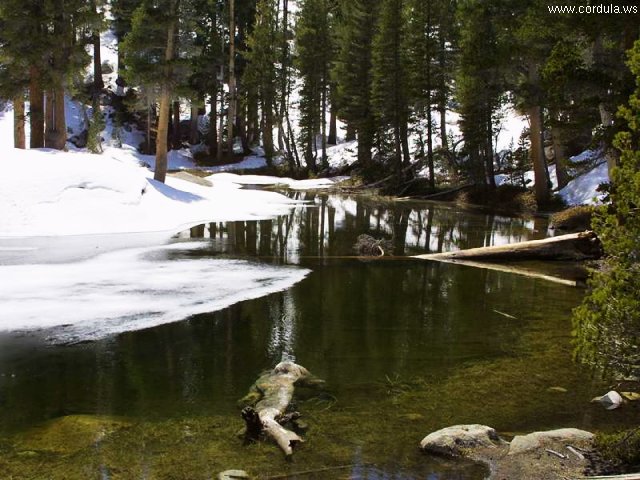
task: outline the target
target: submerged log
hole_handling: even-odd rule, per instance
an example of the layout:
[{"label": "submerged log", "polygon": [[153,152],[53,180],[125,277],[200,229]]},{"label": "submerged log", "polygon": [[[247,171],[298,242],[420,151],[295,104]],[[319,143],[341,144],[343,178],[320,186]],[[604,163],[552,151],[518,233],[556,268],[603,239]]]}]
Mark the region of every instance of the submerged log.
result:
[{"label": "submerged log", "polygon": [[287,412],[296,386],[315,386],[324,383],[315,377],[305,368],[292,362],[287,361],[279,364],[272,370],[260,376],[250,390],[249,394],[239,401],[246,406],[241,413],[246,424],[246,437],[255,439],[263,434],[274,440],[287,457],[291,456],[296,445],[304,441],[299,435],[283,426],[301,416],[296,412]]},{"label": "submerged log", "polygon": [[596,259],[601,257],[603,253],[602,246],[597,236],[594,232],[587,231],[582,233],[572,234],[525,242],[498,246],[475,248],[459,251],[434,254],[421,255],[413,257],[426,260],[440,260],[444,261],[461,260],[500,261],[525,260],[577,260]]}]

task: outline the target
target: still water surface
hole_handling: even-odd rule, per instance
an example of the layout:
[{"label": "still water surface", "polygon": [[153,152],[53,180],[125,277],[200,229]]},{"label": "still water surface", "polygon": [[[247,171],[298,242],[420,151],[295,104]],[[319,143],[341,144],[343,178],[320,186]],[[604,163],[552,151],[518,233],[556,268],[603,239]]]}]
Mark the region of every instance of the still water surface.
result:
[{"label": "still water surface", "polygon": [[[179,261],[192,258],[241,259],[274,265],[296,265],[312,270],[306,278],[287,291],[244,302],[218,312],[194,316],[175,323],[78,344],[54,345],[47,341],[50,331],[0,335],[0,478],[211,479],[221,470],[240,467],[261,478],[378,479],[477,479],[487,474],[483,467],[422,455],[416,447],[422,437],[436,429],[461,422],[490,424],[506,436],[533,430],[572,426],[590,429],[610,429],[626,424],[625,412],[605,412],[588,402],[604,388],[571,361],[571,309],[580,302],[584,290],[521,276],[463,266],[405,259],[367,260],[353,257],[353,246],[360,233],[393,239],[395,257],[540,238],[547,234],[546,221],[501,217],[439,204],[387,203],[353,197],[296,194],[312,204],[275,220],[202,225],[176,236],[171,242],[192,244],[193,248],[164,250],[162,260]],[[244,445],[235,435],[242,425],[236,404],[260,373],[284,359],[294,360],[328,382],[324,392],[302,392],[295,405],[309,426],[307,441],[289,464],[273,446],[269,444]]]}]

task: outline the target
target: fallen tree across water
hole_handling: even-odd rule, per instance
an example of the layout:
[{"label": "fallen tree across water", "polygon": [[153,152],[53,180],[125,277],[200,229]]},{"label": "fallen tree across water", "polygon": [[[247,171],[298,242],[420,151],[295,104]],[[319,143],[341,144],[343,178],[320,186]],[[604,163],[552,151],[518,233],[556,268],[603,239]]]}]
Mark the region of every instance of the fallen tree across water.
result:
[{"label": "fallen tree across water", "polygon": [[474,248],[460,251],[414,256],[415,259],[450,261],[456,260],[499,261],[528,260],[570,260],[575,261],[600,258],[603,253],[601,243],[594,232],[587,231],[580,233],[547,238],[542,240],[529,241],[506,245]]},{"label": "fallen tree across water", "polygon": [[296,386],[305,386],[312,387],[324,384],[324,382],[311,374],[307,369],[290,361],[286,361],[279,364],[272,370],[261,375],[251,388],[249,394],[239,401],[245,407],[242,411],[242,416],[246,424],[245,438],[249,440],[256,440],[264,434],[274,440],[287,457],[291,456],[296,445],[304,441],[296,432],[288,429],[284,426],[297,420],[301,415],[297,412],[287,412]]}]

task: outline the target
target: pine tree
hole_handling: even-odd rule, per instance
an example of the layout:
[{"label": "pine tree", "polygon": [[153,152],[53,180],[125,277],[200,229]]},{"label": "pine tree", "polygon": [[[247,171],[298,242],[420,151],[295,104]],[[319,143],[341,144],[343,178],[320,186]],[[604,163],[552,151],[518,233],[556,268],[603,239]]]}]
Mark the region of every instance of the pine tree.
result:
[{"label": "pine tree", "polygon": [[301,3],[298,21],[296,27],[296,63],[302,82],[300,93],[300,138],[307,166],[313,171],[317,171],[317,154],[316,135],[321,134],[322,144],[321,165],[326,168],[326,120],[328,89],[330,82],[329,74],[332,57],[331,13],[329,0],[305,0]]},{"label": "pine tree", "polygon": [[590,282],[591,289],[581,306],[574,311],[574,324],[576,328],[577,355],[583,361],[602,370],[611,377],[640,377],[640,217],[638,210],[640,203],[640,40],[629,53],[628,65],[636,78],[636,89],[629,99],[628,105],[619,109],[619,116],[626,128],[616,136],[615,146],[621,153],[619,166],[613,169],[610,197],[611,204],[600,208],[593,226],[603,244],[607,257],[604,268],[594,273]]},{"label": "pine tree", "polygon": [[[411,102],[418,118],[426,122],[426,143],[427,149],[426,156],[429,173],[430,186],[435,188],[434,146],[433,148],[434,126],[432,115],[432,109],[435,99],[436,82],[438,65],[439,44],[437,20],[438,16],[436,1],[430,0],[410,0],[409,4],[408,27],[407,31],[409,50],[409,63]],[[420,156],[425,157],[423,141]]]},{"label": "pine tree", "polygon": [[505,61],[504,44],[499,37],[496,13],[487,2],[479,0],[465,0],[459,4],[458,17],[461,23],[460,32],[460,55],[456,78],[456,96],[461,117],[460,124],[464,140],[464,148],[467,158],[466,167],[467,173],[477,183],[495,187],[493,167],[494,148],[493,144],[495,115],[502,105],[505,90],[504,69]]},{"label": "pine tree", "polygon": [[256,7],[254,28],[247,41],[248,49],[243,54],[247,62],[243,80],[248,89],[256,94],[260,107],[262,138],[266,159],[270,164],[275,154],[273,136],[274,120],[274,110],[277,103],[276,93],[276,65],[278,61],[277,48],[276,22],[278,2],[273,0],[259,0]]},{"label": "pine tree", "polygon": [[381,141],[382,153],[391,153],[393,160],[393,166],[397,175],[401,173],[403,166],[407,166],[410,160],[408,142],[408,129],[409,115],[407,73],[405,15],[403,0],[383,0],[381,7],[378,28],[373,40],[372,49],[372,101],[376,117],[383,132],[391,131],[391,145]]},{"label": "pine tree", "polygon": [[337,60],[334,67],[333,74],[337,87],[337,101],[339,108],[339,116],[344,119],[349,127],[356,131],[358,146],[358,162],[364,167],[371,163],[373,145],[376,130],[371,97],[372,87],[372,43],[375,30],[375,23],[379,6],[379,1],[353,0],[342,0],[340,22],[337,29],[338,49]]},{"label": "pine tree", "polygon": [[154,179],[161,182],[165,180],[167,168],[167,161],[169,117],[172,97],[177,85],[186,81],[178,76],[185,73],[181,67],[189,60],[180,52],[187,51],[187,45],[179,43],[180,38],[192,38],[187,29],[180,29],[179,21],[189,18],[192,13],[189,9],[191,5],[188,0],[164,0],[159,2],[146,0],[138,8],[133,15],[131,32],[127,36],[122,46],[126,55],[127,69],[125,73],[128,83],[144,86],[156,92],[159,104],[159,111],[156,144],[156,164]]},{"label": "pine tree", "polygon": [[[0,7],[0,21],[4,24],[0,36],[3,44],[2,63],[4,72],[12,72],[3,78],[1,88],[14,89],[17,96],[27,80],[29,93],[31,133],[30,144],[33,149],[45,146],[63,149],[66,141],[66,125],[64,113],[64,92],[69,78],[80,73],[89,61],[89,57],[85,50],[88,40],[84,34],[99,22],[99,16],[86,2],[79,0],[29,0],[25,1],[5,0]],[[45,137],[45,90],[47,94],[48,111]]]}]

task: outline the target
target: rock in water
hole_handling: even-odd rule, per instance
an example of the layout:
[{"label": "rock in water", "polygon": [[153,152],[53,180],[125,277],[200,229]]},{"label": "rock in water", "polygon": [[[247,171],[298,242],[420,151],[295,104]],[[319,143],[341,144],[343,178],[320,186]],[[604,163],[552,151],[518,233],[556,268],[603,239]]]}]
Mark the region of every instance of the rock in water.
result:
[{"label": "rock in water", "polygon": [[496,431],[492,428],[487,426],[474,424],[476,425],[459,425],[445,428],[430,434],[423,439],[420,444],[421,449],[428,452],[453,456],[467,456],[468,451],[483,448],[495,448],[507,444],[498,435]]},{"label": "rock in water", "polygon": [[591,401],[595,403],[600,403],[608,410],[612,410],[616,409],[620,407],[624,401],[622,397],[617,391],[611,391],[606,394],[600,397],[596,397]]}]

